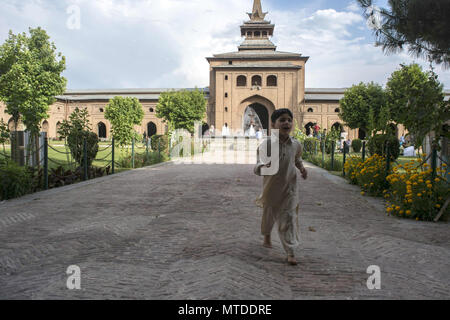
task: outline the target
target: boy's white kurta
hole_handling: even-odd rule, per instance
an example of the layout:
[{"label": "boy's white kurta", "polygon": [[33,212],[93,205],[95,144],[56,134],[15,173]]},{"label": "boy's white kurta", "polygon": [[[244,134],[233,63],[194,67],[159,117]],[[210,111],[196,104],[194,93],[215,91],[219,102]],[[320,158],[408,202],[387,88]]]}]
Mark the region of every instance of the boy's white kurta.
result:
[{"label": "boy's white kurta", "polygon": [[[264,176],[262,193],[256,200],[256,205],[263,208],[263,214],[261,230],[263,235],[270,235],[275,222],[277,222],[279,236],[283,246],[288,255],[294,255],[293,249],[299,245],[299,224],[298,220],[299,204],[299,200],[297,186],[297,169],[303,168],[302,157],[302,145],[294,138],[291,137],[283,143],[279,142],[279,169],[277,174],[270,176]],[[264,140],[258,148],[257,155],[257,163],[254,169],[256,175],[261,175],[261,168],[267,164],[262,161],[263,157],[260,155],[267,154],[267,145],[272,142],[270,138]]]}]

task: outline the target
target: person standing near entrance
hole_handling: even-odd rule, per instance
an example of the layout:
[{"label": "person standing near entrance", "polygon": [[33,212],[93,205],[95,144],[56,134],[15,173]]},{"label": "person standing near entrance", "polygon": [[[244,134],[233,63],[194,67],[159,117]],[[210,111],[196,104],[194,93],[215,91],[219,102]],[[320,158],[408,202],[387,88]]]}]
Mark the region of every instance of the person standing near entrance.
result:
[{"label": "person standing near entrance", "polygon": [[[278,233],[283,247],[287,254],[287,262],[291,265],[297,265],[293,249],[299,245],[299,226],[298,219],[299,203],[297,185],[297,169],[299,169],[303,178],[307,180],[307,172],[303,165],[302,158],[302,154],[303,148],[299,141],[289,135],[292,129],[293,115],[289,109],[278,109],[271,115],[272,129],[279,129],[279,138],[277,138],[280,147],[279,158],[279,171],[274,175],[268,176],[264,176],[262,193],[255,201],[256,205],[263,208],[263,213],[261,231],[264,236],[264,241],[263,246],[271,248],[271,234],[274,224],[277,223],[278,227]],[[261,155],[267,155],[267,145],[271,144],[271,138],[266,138],[257,150],[257,163],[254,169],[255,174],[261,176],[261,171],[262,167],[270,167],[271,163],[264,163],[262,159]]]},{"label": "person standing near entrance", "polygon": [[222,129],[222,136],[225,136],[226,137],[230,135],[230,133],[229,128],[227,123],[225,123]]}]

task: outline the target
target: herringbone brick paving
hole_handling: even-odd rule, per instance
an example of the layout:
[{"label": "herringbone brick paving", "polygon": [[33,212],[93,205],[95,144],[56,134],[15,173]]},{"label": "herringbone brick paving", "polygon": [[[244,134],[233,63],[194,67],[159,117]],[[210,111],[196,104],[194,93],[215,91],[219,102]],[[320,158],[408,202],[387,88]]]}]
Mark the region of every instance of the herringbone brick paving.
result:
[{"label": "herringbone brick paving", "polygon": [[[252,174],[253,165],[172,165],[146,168],[90,182],[37,194],[0,204],[0,299],[406,299],[448,299],[450,295],[450,236],[448,223],[426,223],[399,219],[385,216],[381,200],[359,196],[358,189],[316,167],[309,166],[310,178],[305,182],[299,180],[301,196],[301,246],[296,250],[299,266],[288,266],[275,229],[273,234],[274,249],[261,247],[260,222],[261,212],[253,202],[261,189],[262,179]],[[381,267],[381,290],[368,290],[366,269],[370,264]],[[68,290],[66,268],[77,264],[81,269],[81,290]]]}]

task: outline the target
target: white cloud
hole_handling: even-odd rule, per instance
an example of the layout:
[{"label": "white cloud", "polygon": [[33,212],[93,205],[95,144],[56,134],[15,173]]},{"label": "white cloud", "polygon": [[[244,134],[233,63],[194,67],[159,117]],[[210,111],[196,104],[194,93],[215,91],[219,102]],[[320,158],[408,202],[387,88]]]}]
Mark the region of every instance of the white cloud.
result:
[{"label": "white cloud", "polygon": [[[246,14],[251,8],[252,0],[231,0],[227,1],[213,0],[67,0],[63,1],[31,0],[24,2],[16,0],[3,0],[0,4],[0,42],[5,39],[10,28],[16,33],[39,25],[46,29],[59,50],[66,56],[68,69],[65,74],[69,81],[68,88],[133,87],[203,87],[209,85],[209,67],[205,57],[218,53],[234,51],[241,41],[239,26],[247,18]],[[278,8],[270,11],[268,18],[276,25],[274,41],[279,50],[298,52],[311,57],[306,68],[306,83],[308,87],[345,87],[361,81],[373,81],[384,83],[391,72],[402,62],[412,62],[411,58],[405,54],[385,56],[380,49],[373,46],[373,39],[355,3],[351,2],[343,12],[328,7],[308,14],[306,9],[297,10]],[[81,30],[69,30],[66,26],[67,19],[66,8],[72,4],[78,5],[81,10]],[[439,71],[441,81],[450,88],[450,77],[448,72]]]},{"label": "white cloud", "polygon": [[359,6],[356,2],[356,0],[353,0],[353,1],[349,3],[346,9],[347,10],[353,12],[360,12],[361,8]]}]

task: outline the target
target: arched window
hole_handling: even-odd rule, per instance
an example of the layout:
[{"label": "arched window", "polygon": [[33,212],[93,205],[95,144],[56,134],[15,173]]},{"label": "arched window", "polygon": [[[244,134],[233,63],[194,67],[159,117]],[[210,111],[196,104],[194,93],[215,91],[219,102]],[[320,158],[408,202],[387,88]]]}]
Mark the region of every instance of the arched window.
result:
[{"label": "arched window", "polygon": [[252,79],[252,86],[262,86],[262,80],[261,76],[255,75],[257,76],[253,76]]},{"label": "arched window", "polygon": [[102,113],[105,111],[103,110],[105,109],[101,108],[98,110]]},{"label": "arched window", "polygon": [[332,128],[333,128],[339,132],[341,133],[344,132],[344,129],[342,124],[338,122],[337,122],[333,124]]},{"label": "arched window", "polygon": [[336,108],[335,111],[336,113],[340,113],[340,108]]},{"label": "arched window", "polygon": [[147,125],[147,133],[149,138],[153,136],[154,134],[155,136],[157,132],[157,128],[155,124],[156,123],[150,122]]},{"label": "arched window", "polygon": [[260,31],[255,31],[254,36],[256,37],[260,37],[261,35]]},{"label": "arched window", "polygon": [[228,80],[228,75],[225,75],[225,80]]},{"label": "arched window", "polygon": [[11,132],[15,131],[15,123],[12,117],[8,122],[8,127]]},{"label": "arched window", "polygon": [[98,136],[101,140],[103,137],[103,139],[107,137],[106,126],[103,122],[99,122],[97,126],[98,128]]},{"label": "arched window", "polygon": [[250,31],[247,32],[247,37],[252,37],[252,32]]},{"label": "arched window", "polygon": [[359,128],[358,131],[358,138],[362,140],[364,140],[366,137],[366,133],[364,129]]},{"label": "arched window", "polygon": [[273,75],[271,75],[267,77],[267,86],[277,86],[277,77]]},{"label": "arched window", "polygon": [[228,98],[228,93],[225,93],[225,98]]},{"label": "arched window", "polygon": [[267,37],[268,33],[267,35],[267,31],[263,31],[262,33],[263,37]]},{"label": "arched window", "polygon": [[314,112],[313,108],[310,108],[306,111],[309,113],[313,113]]},{"label": "arched window", "polygon": [[149,110],[152,114],[154,111],[154,109],[153,108],[149,108]]},{"label": "arched window", "polygon": [[241,75],[237,77],[237,86],[240,87],[246,87],[247,85],[247,78],[245,76]]},{"label": "arched window", "polygon": [[56,125],[56,131],[55,135],[58,140],[61,140],[61,137],[59,133],[57,132],[59,131],[61,127],[61,123],[58,121]]},{"label": "arched window", "polygon": [[45,120],[42,125],[42,132],[44,132],[48,133],[49,128],[49,124],[48,121]]}]

